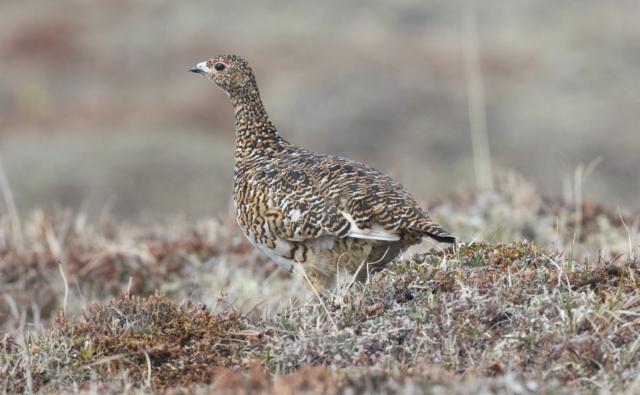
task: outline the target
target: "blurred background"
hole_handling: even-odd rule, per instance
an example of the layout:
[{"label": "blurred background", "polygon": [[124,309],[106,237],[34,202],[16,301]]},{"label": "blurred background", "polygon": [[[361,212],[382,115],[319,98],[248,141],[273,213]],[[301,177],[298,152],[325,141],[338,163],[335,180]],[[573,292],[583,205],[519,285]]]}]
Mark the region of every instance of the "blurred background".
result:
[{"label": "blurred background", "polygon": [[[349,157],[369,164],[401,181],[421,203],[445,197],[460,187],[474,189],[476,184],[469,123],[468,82],[465,73],[465,46],[469,40],[462,23],[474,3],[443,1],[326,1],[320,2],[203,0],[184,2],[156,0],[32,0],[0,2],[0,157],[18,209],[69,207],[87,212],[92,221],[109,214],[119,218],[143,219],[178,213],[193,217],[229,211],[233,169],[234,115],[227,97],[203,77],[187,72],[192,65],[222,53],[234,53],[247,59],[255,71],[265,106],[281,135],[292,143],[319,152]],[[583,198],[635,208],[640,208],[640,6],[638,0],[603,1],[485,1],[476,10],[478,50],[493,174],[512,168],[554,195],[562,195],[564,183],[578,168],[601,156],[602,160],[582,186]]]}]

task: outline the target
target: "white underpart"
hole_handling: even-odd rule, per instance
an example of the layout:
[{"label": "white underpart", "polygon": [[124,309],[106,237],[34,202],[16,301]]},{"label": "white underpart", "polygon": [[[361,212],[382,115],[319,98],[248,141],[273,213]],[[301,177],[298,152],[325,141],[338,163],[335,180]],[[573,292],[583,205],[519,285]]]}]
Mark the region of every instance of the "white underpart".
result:
[{"label": "white underpart", "polygon": [[[304,237],[296,238],[288,238],[287,240],[277,239],[275,243],[276,247],[272,250],[263,244],[258,244],[249,236],[247,236],[248,240],[257,248],[284,269],[291,272],[296,261],[282,257],[290,251],[291,245],[286,241],[302,241],[307,240],[308,246],[313,251],[321,251],[333,248],[335,241],[335,235],[324,233],[310,240]],[[350,237],[377,240],[392,241],[396,241],[400,239],[399,235],[395,232],[391,232],[383,229],[379,224],[374,223],[371,230],[363,230],[358,227],[350,214],[342,211],[342,215],[351,223],[351,231],[345,236]]]},{"label": "white underpart", "polygon": [[272,248],[273,253],[279,255],[283,255],[289,252],[291,248],[290,244],[285,241],[280,239],[276,239],[275,243],[277,248],[273,249]]},{"label": "white underpart", "polygon": [[295,263],[294,261],[287,259],[279,254],[286,254],[289,250],[289,244],[282,240],[276,240],[276,249],[272,250],[265,245],[256,243],[251,236],[251,232],[249,235],[245,235],[250,242],[257,248],[284,269],[291,272]]},{"label": "white underpart", "polygon": [[335,239],[335,236],[331,235],[328,235],[324,236],[320,236],[314,239],[312,244],[310,245],[311,249],[320,250],[325,250],[333,248]]},{"label": "white underpart", "polygon": [[277,254],[274,250],[269,249],[266,245],[257,244],[249,237],[249,241],[257,248],[264,253],[271,259],[276,262],[279,266],[288,271],[292,271],[291,270],[295,262],[291,260],[287,259],[282,256]]},{"label": "white underpart", "polygon": [[[244,236],[258,249],[284,269],[291,273],[295,264],[295,260],[288,259],[282,256],[290,252],[291,246],[287,240],[281,239],[277,239],[275,242],[276,247],[272,250],[263,244],[259,244],[254,241],[250,234]],[[335,240],[335,236],[331,234],[320,236],[308,241],[308,246],[311,250],[317,252],[333,248]],[[297,239],[287,239],[290,241],[303,241],[309,239],[303,238]]]},{"label": "white underpart", "polygon": [[349,237],[378,240],[392,241],[396,241],[400,239],[400,237],[396,231],[392,232],[384,229],[379,224],[375,223],[372,224],[372,228],[368,230],[364,230],[359,228],[356,223],[348,212],[342,211],[341,214],[350,222],[351,226],[350,232],[345,236]]},{"label": "white underpart", "polygon": [[[283,257],[282,255],[287,254],[290,250],[290,245],[284,240],[280,239],[276,240],[276,249],[271,249],[262,244],[257,244],[248,236],[249,241],[257,248],[264,253],[281,267],[290,272],[295,263],[295,261]],[[321,236],[314,239],[307,244],[310,249],[317,252],[333,248],[335,239],[335,235],[327,235],[325,236]]]}]

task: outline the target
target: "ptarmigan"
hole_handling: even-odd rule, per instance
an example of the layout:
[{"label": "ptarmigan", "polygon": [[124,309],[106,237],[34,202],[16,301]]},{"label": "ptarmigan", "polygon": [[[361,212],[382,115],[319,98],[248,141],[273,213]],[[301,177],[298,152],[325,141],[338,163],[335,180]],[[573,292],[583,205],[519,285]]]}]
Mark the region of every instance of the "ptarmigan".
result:
[{"label": "ptarmigan", "polygon": [[361,281],[366,279],[369,272],[383,268],[406,249],[428,237],[439,242],[454,243],[456,239],[429,218],[403,186],[388,176],[364,164],[344,158],[319,154],[294,146],[280,137],[265,111],[252,70],[245,60],[235,55],[220,55],[192,67],[189,71],[204,74],[226,93],[234,106],[236,122],[236,138],[233,197],[238,222],[246,237],[259,249],[290,273],[294,273],[310,292],[323,290],[335,286],[337,275],[345,279],[345,271]]}]

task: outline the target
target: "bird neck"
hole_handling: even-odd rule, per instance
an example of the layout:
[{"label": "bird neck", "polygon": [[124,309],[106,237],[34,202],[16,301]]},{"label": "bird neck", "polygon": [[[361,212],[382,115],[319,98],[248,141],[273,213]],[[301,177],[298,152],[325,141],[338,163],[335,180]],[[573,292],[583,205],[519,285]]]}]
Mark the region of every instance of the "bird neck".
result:
[{"label": "bird neck", "polygon": [[236,122],[236,140],[247,140],[272,139],[278,136],[277,130],[270,120],[260,98],[257,86],[251,84],[250,86],[230,92],[229,96],[234,107]]},{"label": "bird neck", "polygon": [[253,85],[244,88],[232,91],[229,94],[236,116],[236,162],[245,157],[258,155],[263,152],[266,145],[272,146],[277,145],[280,140],[275,126],[270,121],[259,94],[257,86]]}]

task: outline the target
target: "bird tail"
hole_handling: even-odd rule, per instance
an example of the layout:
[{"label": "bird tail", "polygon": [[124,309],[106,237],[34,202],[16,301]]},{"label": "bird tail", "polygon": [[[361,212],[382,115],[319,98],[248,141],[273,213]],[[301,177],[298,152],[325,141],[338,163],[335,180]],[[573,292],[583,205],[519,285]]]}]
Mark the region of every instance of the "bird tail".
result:
[{"label": "bird tail", "polygon": [[415,227],[413,229],[417,230],[438,242],[443,243],[447,243],[452,244],[456,242],[457,238],[442,228],[438,224],[433,223],[420,228]]}]

